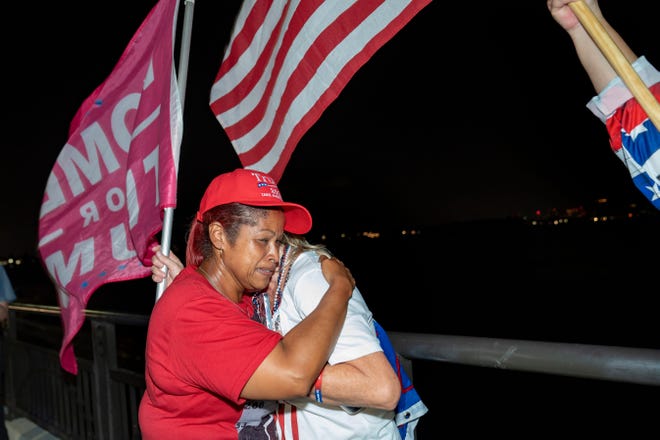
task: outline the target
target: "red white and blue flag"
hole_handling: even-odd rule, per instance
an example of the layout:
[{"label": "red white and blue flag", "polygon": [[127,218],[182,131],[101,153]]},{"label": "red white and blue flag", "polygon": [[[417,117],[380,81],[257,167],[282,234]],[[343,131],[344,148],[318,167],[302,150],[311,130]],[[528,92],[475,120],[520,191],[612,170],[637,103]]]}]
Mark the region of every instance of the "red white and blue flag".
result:
[{"label": "red white and blue flag", "polygon": [[[660,132],[648,117],[636,99],[630,99],[611,116],[606,122],[612,149],[629,171],[634,184],[656,208],[660,210]],[[656,98],[660,101],[660,81],[649,88]]]},{"label": "red white and blue flag", "polygon": [[85,100],[72,121],[67,142],[60,153],[49,176],[40,212],[39,231],[39,252],[46,268],[57,287],[64,329],[60,358],[62,368],[76,375],[78,370],[73,347],[73,339],[84,322],[84,310],[93,292],[103,284],[146,277],[150,274],[151,247],[156,243],[155,236],[162,228],[163,209],[176,206],[176,178],[182,134],[182,113],[173,61],[173,56],[178,0],[160,0],[150,12],[135,34],[108,78]]},{"label": "red white and blue flag", "polygon": [[279,180],[298,142],[345,86],[359,68],[419,12],[431,0],[362,0],[350,1],[296,0],[245,0],[235,23],[230,42],[210,93],[210,107],[227,134],[243,166],[269,173],[275,180]]}]

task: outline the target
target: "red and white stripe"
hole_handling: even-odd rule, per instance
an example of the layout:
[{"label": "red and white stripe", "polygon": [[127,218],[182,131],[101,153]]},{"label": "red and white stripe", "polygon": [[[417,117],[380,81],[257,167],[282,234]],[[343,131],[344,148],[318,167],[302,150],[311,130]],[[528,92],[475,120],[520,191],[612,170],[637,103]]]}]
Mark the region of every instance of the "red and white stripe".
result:
[{"label": "red and white stripe", "polygon": [[300,440],[300,434],[298,426],[297,413],[297,407],[283,401],[279,405],[277,413],[277,423],[279,430],[280,440]]},{"label": "red and white stripe", "polygon": [[358,69],[385,43],[416,15],[431,0],[368,0],[346,1],[298,0],[246,0],[236,20],[231,40],[210,93],[210,107],[231,141],[243,166],[267,172],[278,181],[299,140],[338,95]]}]

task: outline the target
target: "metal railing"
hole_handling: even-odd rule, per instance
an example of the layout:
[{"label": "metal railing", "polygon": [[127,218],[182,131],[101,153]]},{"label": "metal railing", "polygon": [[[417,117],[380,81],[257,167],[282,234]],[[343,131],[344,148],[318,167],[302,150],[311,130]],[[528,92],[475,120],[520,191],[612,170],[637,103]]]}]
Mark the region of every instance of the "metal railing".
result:
[{"label": "metal railing", "polygon": [[144,373],[119,365],[126,351],[117,340],[117,329],[124,326],[147,331],[148,316],[86,310],[85,326],[77,336],[75,347],[78,364],[78,375],[72,375],[61,368],[59,360],[59,349],[62,338],[60,311],[58,307],[15,303],[10,306],[10,324],[5,334],[6,352],[5,403],[8,409],[8,419],[15,417],[26,417],[52,434],[64,439],[132,440],[141,438],[137,415],[140,400],[144,391]]},{"label": "metal railing", "polygon": [[[9,412],[8,418],[25,417],[62,439],[136,440],[141,438],[137,417],[139,403],[144,390],[144,375],[140,372],[140,358],[131,366],[131,357],[124,356],[132,349],[133,355],[143,353],[148,316],[86,310],[85,326],[77,336],[76,351],[79,375],[72,375],[61,369],[58,354],[62,336],[60,313],[57,307],[15,303],[10,306],[10,324],[6,331],[6,391],[5,402]],[[622,382],[653,386],[660,386],[660,350],[593,345],[397,332],[389,332],[390,339],[412,375],[413,360],[422,360]],[[129,327],[128,338],[133,346],[117,339],[118,329]]]}]

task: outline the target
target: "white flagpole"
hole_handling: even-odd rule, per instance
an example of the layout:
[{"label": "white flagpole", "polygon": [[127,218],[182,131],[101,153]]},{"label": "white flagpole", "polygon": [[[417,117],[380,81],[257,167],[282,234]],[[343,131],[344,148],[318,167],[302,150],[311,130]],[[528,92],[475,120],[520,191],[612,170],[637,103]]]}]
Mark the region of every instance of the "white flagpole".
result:
[{"label": "white flagpole", "polygon": [[[179,63],[177,71],[177,76],[180,99],[180,103],[182,111],[185,107],[185,96],[187,79],[188,65],[192,27],[194,7],[194,0],[185,0],[185,9],[180,51]],[[161,250],[164,255],[169,255],[171,243],[171,239],[174,208],[165,208],[162,232],[161,237]],[[166,279],[157,284],[156,301],[161,297],[166,285]],[[167,267],[164,267],[165,273],[167,277]]]}]

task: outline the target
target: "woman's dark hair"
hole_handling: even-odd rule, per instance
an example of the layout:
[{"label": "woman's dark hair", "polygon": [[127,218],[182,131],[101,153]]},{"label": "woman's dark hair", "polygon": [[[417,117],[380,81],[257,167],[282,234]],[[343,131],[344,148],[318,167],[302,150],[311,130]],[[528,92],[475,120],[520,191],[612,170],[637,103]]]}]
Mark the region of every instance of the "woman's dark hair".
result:
[{"label": "woman's dark hair", "polygon": [[201,222],[195,218],[191,223],[188,233],[186,252],[186,265],[191,265],[197,267],[201,264],[203,260],[213,255],[213,245],[210,239],[208,228],[212,222],[219,222],[225,230],[227,238],[230,244],[233,245],[239,233],[241,226],[246,225],[252,226],[256,225],[259,218],[267,216],[268,211],[275,210],[281,210],[281,207],[258,207],[237,203],[223,204],[210,209],[203,214],[203,221]]}]

